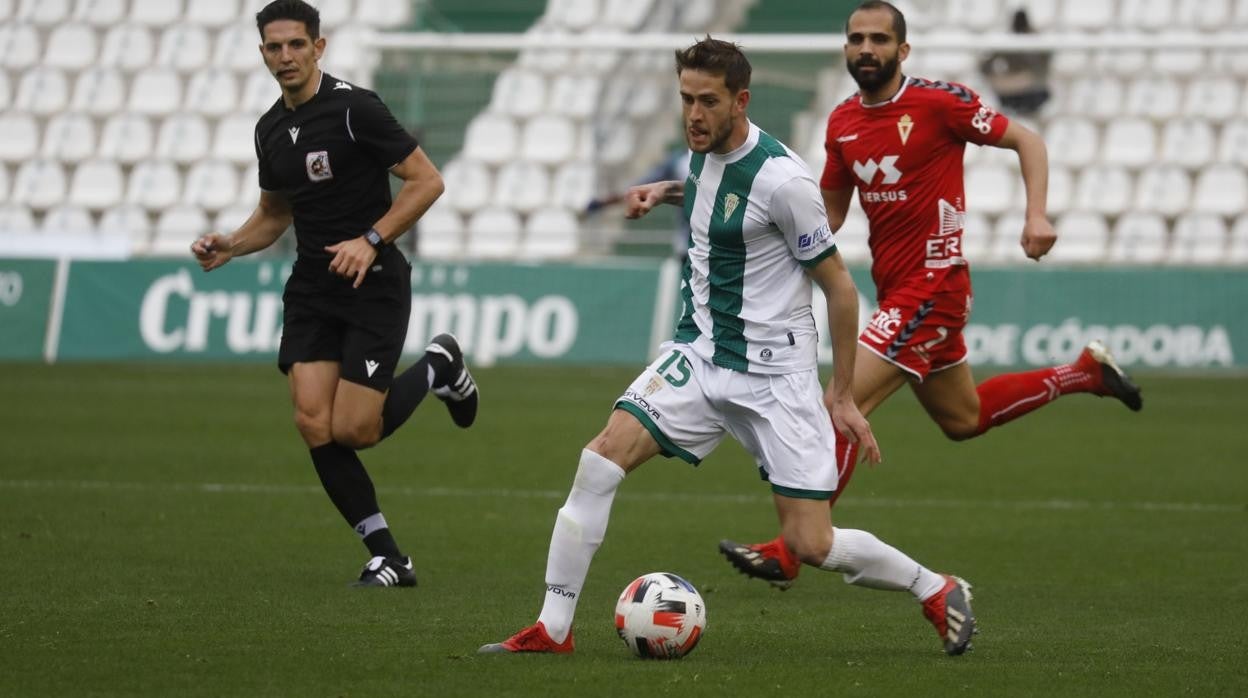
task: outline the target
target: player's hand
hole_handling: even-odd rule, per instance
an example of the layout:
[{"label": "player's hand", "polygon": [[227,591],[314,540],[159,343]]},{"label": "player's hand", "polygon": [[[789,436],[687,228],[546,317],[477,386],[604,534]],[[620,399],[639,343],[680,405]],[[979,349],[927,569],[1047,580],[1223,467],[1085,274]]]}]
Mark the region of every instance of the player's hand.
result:
[{"label": "player's hand", "polygon": [[192,242],[190,249],[199,264],[204,271],[210,271],[227,263],[233,257],[229,236],[218,233],[209,233]]},{"label": "player's hand", "polygon": [[664,201],[667,187],[667,183],[663,182],[654,183],[630,187],[625,196],[625,203],[626,207],[625,216],[629,219],[641,218]]},{"label": "player's hand", "polygon": [[882,455],[880,449],[868,422],[852,399],[838,399],[829,403],[828,408],[834,426],[841,436],[851,442],[859,445],[859,461],[874,464],[882,462]]},{"label": "player's hand", "polygon": [[360,236],[334,245],[323,248],[334,255],[329,265],[329,271],[345,278],[353,280],[353,288],[359,288],[372,264],[377,256],[377,251],[364,237]]},{"label": "player's hand", "polygon": [[1037,261],[1051,250],[1057,239],[1057,235],[1047,217],[1041,216],[1035,216],[1026,220],[1020,242],[1027,257]]}]

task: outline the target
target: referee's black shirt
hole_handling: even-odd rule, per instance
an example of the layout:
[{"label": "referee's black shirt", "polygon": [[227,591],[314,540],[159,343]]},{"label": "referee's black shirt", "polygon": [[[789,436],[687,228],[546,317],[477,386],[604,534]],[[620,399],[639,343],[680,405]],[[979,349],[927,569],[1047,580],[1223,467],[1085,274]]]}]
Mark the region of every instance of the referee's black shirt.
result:
[{"label": "referee's black shirt", "polygon": [[331,256],[323,248],[364,234],[392,206],[388,169],[401,162],[417,148],[417,141],[399,124],[375,92],[340,80],[322,71],[319,87],[312,98],[291,111],[281,98],[256,122],[255,141],[259,166],[259,186],[266,191],[281,193],[291,204],[299,259],[295,271],[327,270]]}]

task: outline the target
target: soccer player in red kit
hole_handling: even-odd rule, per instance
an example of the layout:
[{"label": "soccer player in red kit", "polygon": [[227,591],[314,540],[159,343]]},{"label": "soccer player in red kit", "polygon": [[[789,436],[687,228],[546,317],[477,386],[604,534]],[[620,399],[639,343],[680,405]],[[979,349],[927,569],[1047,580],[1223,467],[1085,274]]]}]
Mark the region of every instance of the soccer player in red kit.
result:
[{"label": "soccer player in red kit", "polygon": [[[868,219],[872,269],[879,309],[860,336],[851,391],[863,415],[867,415],[906,383],[947,437],[962,441],[1029,413],[1063,395],[1082,392],[1117,398],[1133,411],[1142,408],[1140,392],[1100,342],[1091,342],[1072,364],[996,376],[976,386],[966,358],[967,351],[962,332],[972,308],[972,289],[968,265],[961,248],[965,209],[963,158],[967,142],[1016,150],[1026,191],[1026,216],[1020,242],[1027,256],[1038,261],[1057,240],[1046,214],[1047,152],[1042,137],[983,104],[973,91],[960,84],[931,81],[902,75],[900,65],[909,54],[904,17],[891,3],[874,0],[862,3],[847,20],[845,52],[848,69],[861,89],[830,113],[825,142],[827,157],[820,182],[832,231],[843,224],[855,189]],[[784,589],[791,585],[801,566],[781,537],[762,544],[744,545],[722,540],[720,550],[738,570]],[[837,455],[840,478],[832,503],[848,483],[857,457],[857,446],[838,423]]]}]

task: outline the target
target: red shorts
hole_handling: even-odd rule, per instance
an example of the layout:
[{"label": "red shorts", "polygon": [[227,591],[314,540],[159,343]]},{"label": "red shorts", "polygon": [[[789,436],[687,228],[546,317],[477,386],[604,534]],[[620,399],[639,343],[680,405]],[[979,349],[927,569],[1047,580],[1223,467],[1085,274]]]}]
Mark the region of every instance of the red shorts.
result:
[{"label": "red shorts", "polygon": [[972,295],[969,283],[957,282],[936,287],[907,286],[896,289],[881,300],[879,308],[859,337],[859,342],[874,353],[922,381],[930,372],[944,369],[965,361],[967,352],[963,331],[968,320],[972,304]]}]

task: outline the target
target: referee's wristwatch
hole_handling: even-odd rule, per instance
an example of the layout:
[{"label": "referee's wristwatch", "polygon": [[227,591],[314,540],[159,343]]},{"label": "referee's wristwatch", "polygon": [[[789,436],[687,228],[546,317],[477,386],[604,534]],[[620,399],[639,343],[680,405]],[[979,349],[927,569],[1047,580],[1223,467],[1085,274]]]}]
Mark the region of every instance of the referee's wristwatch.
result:
[{"label": "referee's wristwatch", "polygon": [[385,240],[375,228],[370,228],[364,235],[365,240],[375,249],[380,249],[385,244]]}]

